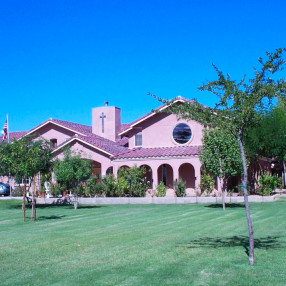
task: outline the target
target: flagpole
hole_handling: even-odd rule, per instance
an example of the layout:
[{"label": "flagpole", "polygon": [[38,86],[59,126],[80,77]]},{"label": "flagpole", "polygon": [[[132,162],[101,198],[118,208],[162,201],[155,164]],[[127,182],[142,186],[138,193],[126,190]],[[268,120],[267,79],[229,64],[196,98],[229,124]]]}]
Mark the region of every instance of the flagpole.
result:
[{"label": "flagpole", "polygon": [[8,117],[8,113],[6,118],[7,122],[7,131],[8,139],[8,143],[10,143],[10,139],[9,130],[9,126]]}]

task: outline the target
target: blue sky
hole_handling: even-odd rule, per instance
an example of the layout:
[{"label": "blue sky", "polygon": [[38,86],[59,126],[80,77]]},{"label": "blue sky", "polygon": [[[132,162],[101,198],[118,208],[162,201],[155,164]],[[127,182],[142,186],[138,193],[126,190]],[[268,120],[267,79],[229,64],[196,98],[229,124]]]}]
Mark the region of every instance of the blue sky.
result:
[{"label": "blue sky", "polygon": [[265,0],[244,1],[154,0],[124,1],[110,0],[77,1],[47,0],[1,0],[0,5],[0,53],[1,57],[0,70],[0,94],[2,103],[0,121],[4,123],[7,112],[9,116],[10,131],[28,130],[51,117],[91,125],[91,108],[103,105],[104,101],[109,101],[111,105],[120,107],[122,111],[122,123],[129,123],[161,104],[146,94],[150,92],[167,99],[180,95],[187,98],[196,98],[205,105],[213,106],[216,99],[213,95],[200,92],[197,88],[205,82],[217,78],[210,63],[215,63],[220,69],[230,74],[233,78],[240,79],[244,74],[251,75],[259,57],[279,47],[286,47],[286,0]]}]

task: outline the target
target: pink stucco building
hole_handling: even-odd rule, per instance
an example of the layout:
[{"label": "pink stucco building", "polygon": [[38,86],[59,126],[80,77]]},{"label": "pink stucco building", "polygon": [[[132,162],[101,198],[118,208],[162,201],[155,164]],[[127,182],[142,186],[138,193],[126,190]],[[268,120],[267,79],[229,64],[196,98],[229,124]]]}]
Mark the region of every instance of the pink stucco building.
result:
[{"label": "pink stucco building", "polygon": [[[171,189],[166,194],[172,196],[172,190],[173,182],[180,177],[186,181],[187,185],[187,190],[190,194],[200,187],[201,165],[198,154],[198,149],[202,144],[203,126],[197,122],[192,120],[178,120],[176,115],[164,112],[166,105],[160,106],[157,110],[161,113],[151,112],[129,124],[121,124],[121,112],[120,108],[110,106],[106,102],[104,106],[93,108],[91,117],[92,125],[90,126],[54,119],[49,119],[31,130],[27,132],[19,132],[11,133],[10,136],[18,138],[24,135],[35,134],[52,142],[54,155],[58,157],[62,157],[64,147],[68,144],[73,152],[80,153],[82,158],[90,159],[93,163],[93,173],[101,177],[109,173],[117,174],[119,168],[126,166],[129,167],[135,165],[139,166],[144,166],[148,171],[146,175],[151,188],[155,189],[159,182],[162,181]],[[187,100],[181,97],[176,97],[175,105]]]}]

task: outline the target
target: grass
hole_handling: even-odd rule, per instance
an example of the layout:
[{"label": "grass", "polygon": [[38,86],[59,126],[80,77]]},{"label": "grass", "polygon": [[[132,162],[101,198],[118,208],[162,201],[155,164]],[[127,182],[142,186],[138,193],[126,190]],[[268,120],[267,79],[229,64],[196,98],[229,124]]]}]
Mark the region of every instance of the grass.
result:
[{"label": "grass", "polygon": [[[285,217],[286,199],[281,199],[272,203],[256,203],[250,205],[255,235],[255,266],[249,266],[247,254],[248,248],[248,234],[244,207],[239,204],[228,205],[225,213],[216,205],[130,205],[82,206],[76,211],[70,206],[39,206],[37,210],[38,221],[32,222],[29,218],[24,224],[19,201],[0,200],[0,239],[1,285],[285,285],[286,277],[286,221]],[[30,209],[26,214],[30,216]]]}]

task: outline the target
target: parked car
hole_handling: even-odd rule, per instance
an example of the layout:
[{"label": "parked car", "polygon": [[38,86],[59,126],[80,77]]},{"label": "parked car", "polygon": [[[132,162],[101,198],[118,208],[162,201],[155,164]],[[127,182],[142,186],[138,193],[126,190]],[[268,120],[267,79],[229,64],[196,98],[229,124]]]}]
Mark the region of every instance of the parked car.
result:
[{"label": "parked car", "polygon": [[[9,196],[10,194],[10,185],[8,184],[0,183],[0,196]],[[12,192],[12,187],[11,190]]]}]

